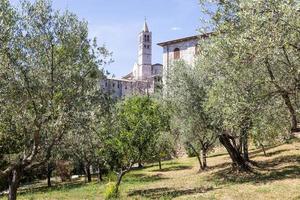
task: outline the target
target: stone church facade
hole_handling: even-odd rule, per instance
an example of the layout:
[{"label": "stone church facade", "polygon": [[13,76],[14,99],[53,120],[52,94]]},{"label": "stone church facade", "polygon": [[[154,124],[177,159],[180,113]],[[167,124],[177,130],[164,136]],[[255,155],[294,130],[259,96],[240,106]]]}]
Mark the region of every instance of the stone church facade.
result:
[{"label": "stone church facade", "polygon": [[199,38],[207,38],[210,34],[197,35],[163,42],[156,44],[163,48],[163,64],[152,64],[152,33],[149,29],[147,24],[145,20],[143,30],[139,33],[138,40],[138,58],[136,63],[134,64],[132,72],[123,77],[119,79],[113,78],[108,78],[101,83],[103,89],[106,91],[111,93],[113,97],[120,98],[130,95],[135,94],[152,94],[159,90],[161,90],[162,86],[166,87],[166,78],[170,69],[175,61],[180,60],[185,61],[188,65],[193,65],[195,61],[195,57],[198,51],[198,46]]},{"label": "stone church facade", "polygon": [[157,44],[163,48],[163,82],[165,83],[168,76],[168,73],[170,70],[175,61],[181,60],[185,62],[189,65],[193,65],[195,62],[195,58],[199,50],[198,46],[199,40],[199,38],[204,39],[208,38],[211,33],[207,33],[207,34],[198,35],[177,39],[159,43]]},{"label": "stone church facade", "polygon": [[163,69],[163,65],[158,63],[156,64],[152,64],[152,33],[149,29],[147,24],[145,20],[143,28],[138,37],[138,58],[136,63],[134,64],[132,72],[126,75],[119,79],[113,78],[107,78],[101,82],[102,89],[110,93],[113,97],[120,98],[130,95],[137,94],[152,94],[159,89],[162,81]]}]

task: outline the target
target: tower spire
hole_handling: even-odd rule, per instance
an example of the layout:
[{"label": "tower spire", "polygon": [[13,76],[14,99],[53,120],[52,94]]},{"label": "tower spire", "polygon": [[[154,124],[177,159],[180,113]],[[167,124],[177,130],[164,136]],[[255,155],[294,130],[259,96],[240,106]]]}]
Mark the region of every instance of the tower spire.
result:
[{"label": "tower spire", "polygon": [[148,25],[147,26],[146,16],[144,20],[144,24],[143,31],[145,32],[149,32]]}]

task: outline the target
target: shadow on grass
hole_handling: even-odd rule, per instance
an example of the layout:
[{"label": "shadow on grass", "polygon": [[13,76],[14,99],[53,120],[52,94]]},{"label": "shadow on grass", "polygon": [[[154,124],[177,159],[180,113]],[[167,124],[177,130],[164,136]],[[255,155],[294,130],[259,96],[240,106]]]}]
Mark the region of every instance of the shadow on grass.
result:
[{"label": "shadow on grass", "polygon": [[[246,183],[248,182],[256,184],[265,183],[278,180],[291,179],[296,178],[300,178],[300,156],[292,155],[288,156],[282,156],[271,160],[263,161],[256,162],[255,166],[259,168],[253,172],[249,173],[236,173],[232,171],[231,166],[214,173],[213,177],[217,182],[228,183]],[[268,171],[266,172],[259,172],[263,169]],[[280,167],[280,164],[285,164],[285,166]]]},{"label": "shadow on grass", "polygon": [[207,158],[211,158],[216,157],[228,155],[228,153],[226,152],[222,153],[220,153],[208,155]]},{"label": "shadow on grass", "polygon": [[[263,156],[263,150],[261,148],[259,149],[250,150],[250,154],[254,156],[252,157],[261,156],[257,154],[262,154]],[[207,158],[210,158],[222,156],[227,156],[225,155],[229,156],[227,152],[221,152],[223,153],[212,154],[207,156]],[[282,145],[284,144],[279,144],[277,145],[269,146],[265,147],[265,151],[267,151],[273,149]],[[273,152],[271,152],[270,155],[266,155],[269,156],[271,156],[276,154],[277,153],[273,154]],[[278,150],[281,151],[289,151],[287,150]],[[277,152],[280,153],[282,152]]]},{"label": "shadow on grass", "polygon": [[158,174],[149,176],[141,173],[139,174],[129,174],[126,176],[124,176],[124,180],[122,181],[129,183],[133,183],[140,182],[138,183],[145,182],[151,182],[158,181],[166,179],[169,179],[165,177],[162,177],[162,174]]},{"label": "shadow on grass", "polygon": [[78,188],[83,186],[87,184],[84,182],[70,182],[68,183],[64,183],[56,184],[55,186],[49,187],[46,186],[34,187],[26,189],[19,190],[18,193],[19,194],[34,193],[39,192],[43,193],[52,191],[56,191],[69,190]]},{"label": "shadow on grass", "polygon": [[194,168],[192,166],[184,165],[177,165],[179,166],[175,166],[165,167],[164,169],[164,165],[162,169],[157,169],[151,171],[153,172],[163,172],[174,171],[183,170],[190,169]]},{"label": "shadow on grass", "polygon": [[[263,153],[263,152],[262,148],[257,148],[259,149],[252,150],[251,149],[250,154],[253,155],[253,157],[260,156],[262,156],[260,155],[264,156]],[[265,151],[268,151],[283,145],[284,144],[276,144],[278,145],[267,146],[265,147]]]},{"label": "shadow on grass", "polygon": [[262,169],[266,169],[278,166],[279,165],[285,163],[298,163],[300,166],[300,156],[294,155],[287,155],[285,156],[281,156],[270,160],[264,161],[256,161],[255,164],[256,162],[255,166]]},{"label": "shadow on grass", "polygon": [[210,166],[208,164],[207,170],[212,170],[225,168],[229,166],[231,166],[231,162],[223,162],[225,163],[221,163],[216,165]]},{"label": "shadow on grass", "polygon": [[164,187],[162,188],[157,188],[141,190],[135,190],[129,193],[128,196],[132,197],[136,196],[140,196],[151,199],[158,199],[163,197],[166,198],[175,198],[180,196],[196,194],[201,193],[205,193],[214,189],[213,187],[209,187],[207,188],[203,187],[199,187],[191,189],[184,189],[172,188]]},{"label": "shadow on grass", "polygon": [[283,150],[279,150],[271,152],[266,152],[266,156],[262,153],[264,152],[259,152],[254,154],[252,153],[250,157],[253,158],[260,156],[266,157],[270,157],[280,154],[284,152],[291,151],[288,149],[281,149]]}]

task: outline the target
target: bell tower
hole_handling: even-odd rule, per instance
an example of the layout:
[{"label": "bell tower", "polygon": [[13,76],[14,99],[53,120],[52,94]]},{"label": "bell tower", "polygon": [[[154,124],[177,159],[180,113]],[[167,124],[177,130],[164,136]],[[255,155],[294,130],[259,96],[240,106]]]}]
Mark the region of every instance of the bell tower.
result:
[{"label": "bell tower", "polygon": [[145,20],[142,32],[140,32],[139,37],[138,57],[138,63],[137,61],[138,69],[138,75],[136,78],[140,80],[142,80],[146,79],[151,76],[152,53],[152,32],[150,32],[147,24],[146,20]]}]

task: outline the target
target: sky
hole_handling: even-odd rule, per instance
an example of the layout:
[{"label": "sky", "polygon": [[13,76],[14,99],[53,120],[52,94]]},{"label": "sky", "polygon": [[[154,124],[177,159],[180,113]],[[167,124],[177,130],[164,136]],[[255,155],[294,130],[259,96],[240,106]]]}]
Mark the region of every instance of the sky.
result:
[{"label": "sky", "polygon": [[[198,0],[52,0],[55,9],[63,10],[67,9],[76,14],[81,19],[88,21],[89,27],[89,36],[97,38],[99,45],[104,45],[113,53],[112,58],[114,62],[104,68],[117,77],[121,77],[131,72],[134,64],[137,60],[138,36],[142,29],[145,17],[150,31],[152,31],[153,42],[152,63],[162,63],[162,48],[155,44],[162,42],[183,37],[191,36],[197,34],[197,30],[200,26],[200,21],[201,15],[200,8],[198,4]],[[13,4],[17,5],[19,0],[10,0]]]}]

